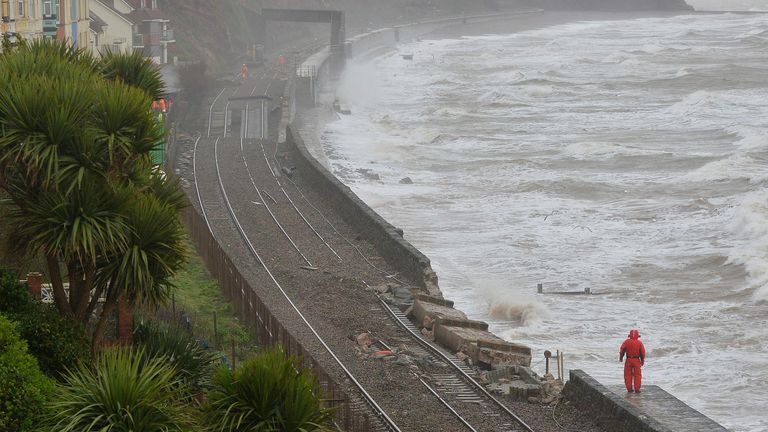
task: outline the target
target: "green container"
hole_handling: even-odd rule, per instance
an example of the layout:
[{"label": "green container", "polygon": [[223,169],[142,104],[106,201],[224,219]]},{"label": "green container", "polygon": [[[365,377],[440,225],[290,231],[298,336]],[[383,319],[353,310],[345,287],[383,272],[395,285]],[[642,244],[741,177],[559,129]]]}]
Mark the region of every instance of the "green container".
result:
[{"label": "green container", "polygon": [[[150,151],[150,155],[153,165],[164,166],[165,141],[163,140],[156,144],[154,148]],[[165,118],[164,114],[158,112],[157,116],[157,120],[163,132],[163,136],[165,137]]]}]

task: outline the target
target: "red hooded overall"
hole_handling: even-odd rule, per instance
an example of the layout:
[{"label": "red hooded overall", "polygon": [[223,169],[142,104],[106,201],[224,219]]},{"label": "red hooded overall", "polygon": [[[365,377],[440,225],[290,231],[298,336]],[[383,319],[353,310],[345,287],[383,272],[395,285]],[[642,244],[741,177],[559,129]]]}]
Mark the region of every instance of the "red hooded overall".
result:
[{"label": "red hooded overall", "polygon": [[638,393],[640,392],[642,378],[641,365],[643,367],[646,353],[643,343],[639,340],[640,336],[639,331],[634,329],[630,331],[629,336],[622,344],[620,348],[620,363],[623,359],[626,354],[627,358],[624,369],[624,374],[625,384],[628,392],[633,392],[633,380],[634,382],[634,391]]}]

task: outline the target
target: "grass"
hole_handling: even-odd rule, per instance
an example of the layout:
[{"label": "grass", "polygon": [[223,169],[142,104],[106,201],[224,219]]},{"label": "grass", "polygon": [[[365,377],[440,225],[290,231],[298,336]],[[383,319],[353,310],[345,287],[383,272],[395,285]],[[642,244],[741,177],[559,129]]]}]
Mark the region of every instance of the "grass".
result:
[{"label": "grass", "polygon": [[[190,256],[188,262],[176,276],[173,281],[176,286],[175,295],[175,301],[177,314],[182,311],[191,319],[193,333],[197,339],[206,340],[211,346],[231,355],[232,341],[235,341],[238,361],[244,359],[255,351],[257,343],[249,330],[234,314],[231,303],[221,293],[218,282],[210,277],[201,258],[196,252],[191,242],[187,241]],[[214,339],[214,314],[216,315],[217,337]]]}]

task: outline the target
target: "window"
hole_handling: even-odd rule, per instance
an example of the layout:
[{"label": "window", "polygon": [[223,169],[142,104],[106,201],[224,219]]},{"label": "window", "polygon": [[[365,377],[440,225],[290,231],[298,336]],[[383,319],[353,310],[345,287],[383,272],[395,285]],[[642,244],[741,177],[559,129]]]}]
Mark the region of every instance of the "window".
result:
[{"label": "window", "polygon": [[51,1],[52,0],[45,0],[43,3],[43,15],[46,16],[51,16],[54,14],[53,11],[53,5]]},{"label": "window", "polygon": [[18,16],[19,18],[24,17],[25,13],[25,11],[24,0],[18,0]]}]

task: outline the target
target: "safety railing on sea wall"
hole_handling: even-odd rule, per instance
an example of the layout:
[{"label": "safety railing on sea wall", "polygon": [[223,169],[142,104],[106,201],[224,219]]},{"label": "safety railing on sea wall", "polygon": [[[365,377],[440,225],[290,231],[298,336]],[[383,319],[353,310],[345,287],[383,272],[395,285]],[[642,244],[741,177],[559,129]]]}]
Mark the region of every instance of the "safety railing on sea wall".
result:
[{"label": "safety railing on sea wall", "polygon": [[276,316],[268,308],[213,236],[203,218],[193,207],[189,205],[184,212],[184,221],[192,241],[207,267],[212,277],[218,281],[221,291],[232,304],[233,309],[240,320],[255,333],[257,340],[265,346],[281,345],[289,355],[297,357],[300,365],[313,371],[317,377],[323,392],[322,396],[325,406],[334,410],[336,425],[345,431],[356,431],[365,432],[377,430],[367,413],[359,409],[354,409],[355,403],[313,356],[286,328]]}]

